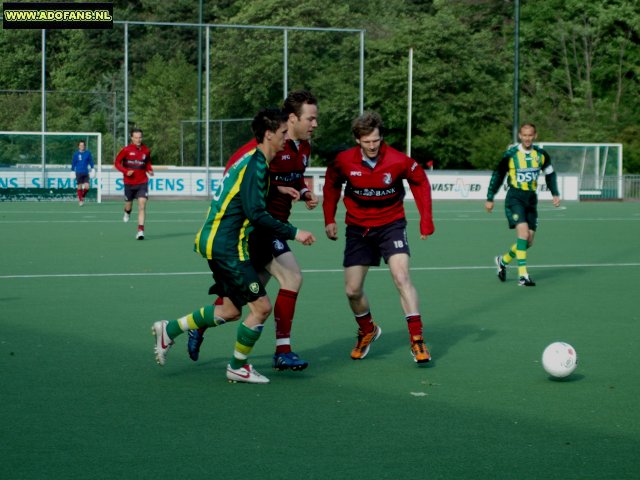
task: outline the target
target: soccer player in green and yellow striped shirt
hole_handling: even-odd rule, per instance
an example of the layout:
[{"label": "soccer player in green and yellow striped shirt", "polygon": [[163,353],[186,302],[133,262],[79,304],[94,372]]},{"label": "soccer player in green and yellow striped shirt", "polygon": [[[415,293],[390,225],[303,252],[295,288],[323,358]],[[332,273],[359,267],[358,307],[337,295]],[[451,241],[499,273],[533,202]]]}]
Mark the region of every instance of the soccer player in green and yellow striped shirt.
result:
[{"label": "soccer player in green and yellow striped shirt", "polygon": [[508,189],[505,201],[505,211],[510,229],[516,229],[517,240],[504,255],[500,255],[495,258],[498,278],[504,282],[506,278],[506,266],[515,258],[517,259],[519,279],[517,283],[521,286],[535,286],[535,283],[527,273],[527,249],[532,246],[538,222],[537,203],[537,181],[541,171],[545,176],[546,185],[552,193],[553,205],[557,208],[560,204],[560,196],[557,185],[557,179],[548,152],[532,143],[537,137],[536,127],[532,124],[525,124],[520,127],[518,135],[521,143],[506,151],[491,178],[485,205],[486,210],[491,213],[494,206],[494,197],[502,185],[506,175],[508,179]]},{"label": "soccer player in green and yellow striped shirt", "polygon": [[313,234],[273,218],[266,210],[266,198],[268,183],[268,164],[278,151],[282,151],[287,135],[287,118],[280,110],[268,109],[259,112],[253,120],[252,129],[258,143],[256,148],[248,152],[227,171],[213,197],[206,219],[195,240],[195,250],[207,259],[215,281],[209,292],[222,298],[222,304],[205,306],[176,320],[155,322],[151,329],[156,338],[155,354],[157,363],[164,366],[167,353],[176,337],[187,330],[215,326],[239,319],[243,305],[249,305],[250,312],[239,326],[233,356],[227,368],[227,378],[231,381],[251,383],[269,383],[268,379],[257,372],[247,361],[248,356],[261,333],[263,325],[273,308],[263,285],[249,259],[248,246],[248,237],[255,225],[268,230],[280,238],[295,240],[305,245],[311,245],[315,240]]}]

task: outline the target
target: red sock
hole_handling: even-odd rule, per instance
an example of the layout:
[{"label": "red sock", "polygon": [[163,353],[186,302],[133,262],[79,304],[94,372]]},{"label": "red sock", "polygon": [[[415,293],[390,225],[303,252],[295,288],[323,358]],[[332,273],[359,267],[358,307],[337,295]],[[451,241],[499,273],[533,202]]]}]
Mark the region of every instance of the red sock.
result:
[{"label": "red sock", "polygon": [[365,314],[361,315],[355,315],[355,319],[358,324],[361,331],[366,334],[372,332],[374,327],[373,324],[372,316],[370,312],[366,312]]},{"label": "red sock", "polygon": [[411,337],[418,336],[422,336],[423,332],[423,326],[420,314],[412,314],[414,315],[409,315],[405,317],[407,321],[408,329]]},{"label": "red sock", "polygon": [[144,231],[144,225],[138,225],[138,231]]},{"label": "red sock", "polygon": [[79,201],[82,201],[83,200],[82,189],[78,188],[80,189],[77,189],[77,194]]},{"label": "red sock", "polygon": [[290,337],[292,325],[298,293],[290,290],[280,289],[277,296],[274,307],[274,316],[276,332],[276,353],[287,353],[291,351],[290,341]]}]

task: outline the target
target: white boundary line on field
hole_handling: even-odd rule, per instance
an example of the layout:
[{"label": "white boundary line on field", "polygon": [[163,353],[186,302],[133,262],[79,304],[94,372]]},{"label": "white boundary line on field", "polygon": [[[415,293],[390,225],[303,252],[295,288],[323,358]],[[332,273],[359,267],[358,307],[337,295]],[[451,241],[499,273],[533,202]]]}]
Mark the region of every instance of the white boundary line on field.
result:
[{"label": "white boundary line on field", "polygon": [[[5,224],[62,224],[85,223],[123,223],[121,218],[117,219],[101,220],[92,215],[88,215],[82,219],[49,220],[0,220],[0,225]],[[600,217],[580,218],[576,217],[572,218],[545,218],[543,223],[552,222],[617,222],[621,221],[636,222],[640,221],[640,215],[635,216],[625,217]],[[472,218],[468,217],[450,218],[435,216],[433,222],[503,222],[504,218],[500,217]],[[149,222],[161,224],[170,223],[202,223],[203,219],[201,215],[197,218],[189,219],[154,219]],[[303,223],[312,222],[317,223],[324,222],[323,218],[293,218],[291,223]],[[408,222],[415,222],[419,221],[419,217],[407,217]]]},{"label": "white boundary line on field", "polygon": [[[86,273],[64,274],[36,274],[14,275],[0,275],[0,280],[9,279],[63,278],[84,278],[89,277],[93,278],[108,277],[139,277],[172,276],[211,275],[211,272],[160,272],[106,273]],[[537,269],[560,268],[606,268],[629,267],[640,267],[640,263],[630,262],[632,263],[609,263],[595,264],[596,263],[574,264],[535,265],[527,267],[533,270]],[[496,266],[452,266],[450,267],[412,267],[410,271],[461,271],[491,269],[495,270]],[[302,269],[302,273],[340,273],[344,271],[341,267],[337,269]],[[385,267],[370,268],[370,272],[386,272],[389,270]]]}]

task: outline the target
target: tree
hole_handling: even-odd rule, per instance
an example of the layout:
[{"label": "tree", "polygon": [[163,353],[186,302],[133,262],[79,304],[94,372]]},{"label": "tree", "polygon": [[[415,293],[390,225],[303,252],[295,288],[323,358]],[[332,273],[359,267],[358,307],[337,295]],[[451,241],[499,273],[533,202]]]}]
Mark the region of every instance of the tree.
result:
[{"label": "tree", "polygon": [[194,67],[189,65],[184,57],[180,54],[166,62],[161,55],[155,54],[147,64],[144,72],[133,86],[130,101],[131,112],[130,117],[133,126],[137,126],[144,131],[145,143],[149,145],[153,153],[154,159],[158,164],[178,165],[180,160],[179,156],[180,148],[180,129],[181,121],[185,119],[191,119],[195,116],[196,80],[196,73]]}]

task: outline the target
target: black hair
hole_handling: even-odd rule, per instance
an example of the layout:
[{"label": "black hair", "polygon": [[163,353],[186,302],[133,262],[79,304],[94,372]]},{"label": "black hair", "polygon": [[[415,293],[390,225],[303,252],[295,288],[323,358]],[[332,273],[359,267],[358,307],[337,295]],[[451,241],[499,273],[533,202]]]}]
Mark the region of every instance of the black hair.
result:
[{"label": "black hair", "polygon": [[274,108],[261,109],[254,118],[251,124],[251,128],[258,143],[263,143],[265,135],[267,131],[276,132],[281,125],[286,122],[288,117],[282,110]]},{"label": "black hair", "polygon": [[317,105],[317,99],[311,92],[304,90],[299,90],[297,91],[290,92],[284,102],[283,107],[284,112],[287,116],[293,112],[299,119],[302,114],[303,105],[306,104],[313,105]]}]

